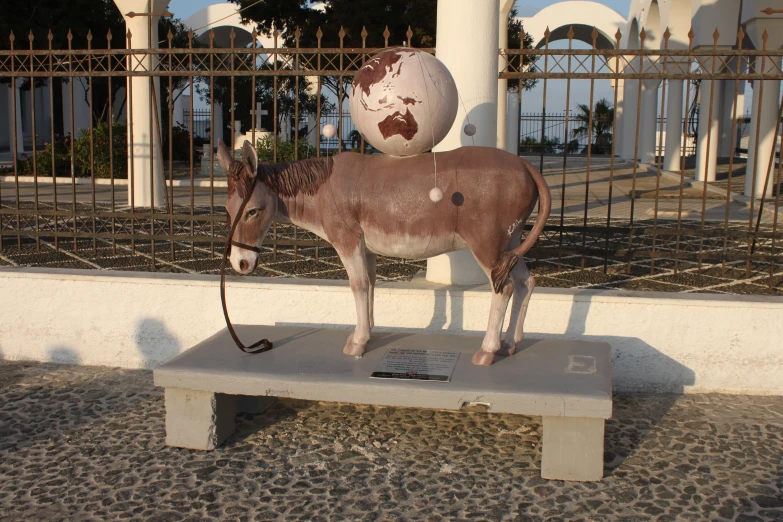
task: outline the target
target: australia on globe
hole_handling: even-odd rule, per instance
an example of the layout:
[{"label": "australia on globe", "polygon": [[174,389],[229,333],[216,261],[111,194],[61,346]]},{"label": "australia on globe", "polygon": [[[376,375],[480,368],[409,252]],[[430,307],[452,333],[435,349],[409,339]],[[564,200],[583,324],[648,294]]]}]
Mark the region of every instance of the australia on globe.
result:
[{"label": "australia on globe", "polygon": [[452,127],[458,109],[458,95],[454,79],[443,63],[429,53],[410,48],[395,48],[380,52],[367,61],[355,76],[350,101],[350,111],[355,127],[373,147],[387,154],[397,156],[409,156],[425,152],[441,141]]}]

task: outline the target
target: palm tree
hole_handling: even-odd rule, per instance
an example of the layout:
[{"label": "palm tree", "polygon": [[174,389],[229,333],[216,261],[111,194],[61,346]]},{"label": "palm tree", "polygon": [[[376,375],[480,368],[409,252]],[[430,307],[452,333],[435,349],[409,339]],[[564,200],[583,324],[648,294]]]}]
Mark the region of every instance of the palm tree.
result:
[{"label": "palm tree", "polygon": [[[612,134],[612,129],[614,117],[614,109],[605,97],[596,103],[594,111],[592,115],[592,131],[591,136],[593,140],[592,152],[596,154],[607,154],[611,152]],[[586,104],[578,104],[578,110],[579,112],[575,119],[582,125],[572,130],[572,135],[575,139],[587,137],[590,121],[591,112],[589,108]],[[585,153],[587,149],[586,147],[582,152]]]}]

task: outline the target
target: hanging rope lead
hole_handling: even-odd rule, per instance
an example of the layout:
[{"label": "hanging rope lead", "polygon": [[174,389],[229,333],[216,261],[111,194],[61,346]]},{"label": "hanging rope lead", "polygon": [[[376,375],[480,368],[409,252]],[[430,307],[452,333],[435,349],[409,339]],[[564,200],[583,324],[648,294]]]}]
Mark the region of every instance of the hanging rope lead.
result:
[{"label": "hanging rope lead", "polygon": [[239,338],[230,320],[227,308],[225,285],[226,265],[231,246],[233,245],[260,253],[260,249],[251,245],[247,245],[234,241],[233,237],[244,210],[252,195],[258,182],[257,175],[252,186],[242,203],[231,226],[224,250],[221,269],[221,279],[220,290],[222,307],[227,327],[231,336],[239,349],[246,353],[253,354],[261,353],[272,349],[273,343],[267,339],[263,339],[249,346],[245,346]]}]

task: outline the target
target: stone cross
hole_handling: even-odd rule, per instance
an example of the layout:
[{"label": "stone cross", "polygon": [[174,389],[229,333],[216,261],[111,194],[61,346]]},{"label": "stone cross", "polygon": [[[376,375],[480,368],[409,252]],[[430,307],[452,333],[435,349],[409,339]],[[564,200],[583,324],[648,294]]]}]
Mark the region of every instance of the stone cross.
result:
[{"label": "stone cross", "polygon": [[262,116],[264,116],[268,115],[268,111],[266,110],[262,110],[261,107],[261,103],[257,103],[256,106],[256,117],[255,128],[257,129],[261,129],[262,127]]}]

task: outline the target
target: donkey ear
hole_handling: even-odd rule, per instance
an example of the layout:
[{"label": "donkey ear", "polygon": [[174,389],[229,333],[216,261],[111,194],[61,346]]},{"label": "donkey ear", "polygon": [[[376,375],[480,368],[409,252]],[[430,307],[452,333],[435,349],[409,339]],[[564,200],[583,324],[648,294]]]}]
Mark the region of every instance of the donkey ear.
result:
[{"label": "donkey ear", "polygon": [[219,163],[223,169],[227,176],[231,170],[232,165],[233,167],[234,160],[231,153],[221,139],[219,139],[218,142],[217,158]]},{"label": "donkey ear", "polygon": [[254,173],[257,172],[258,162],[257,153],[255,149],[247,139],[244,143],[242,151],[242,158],[244,162],[248,164],[248,165]]}]

